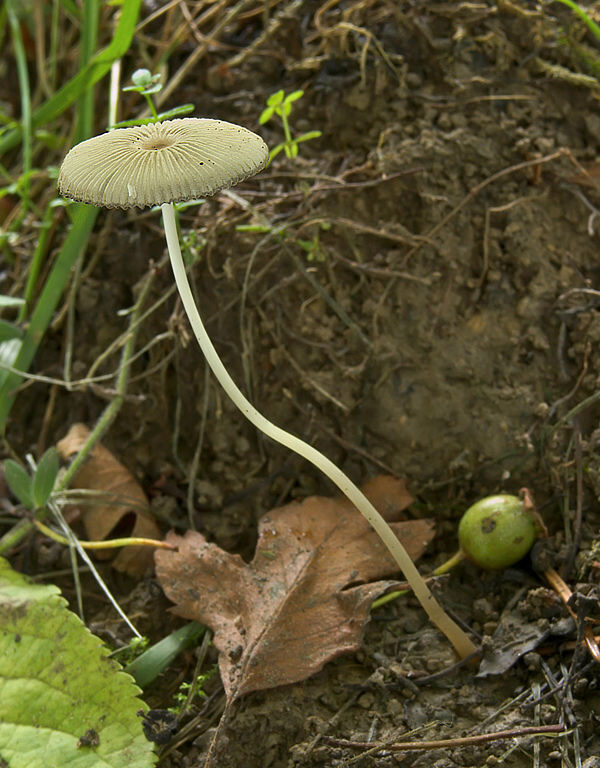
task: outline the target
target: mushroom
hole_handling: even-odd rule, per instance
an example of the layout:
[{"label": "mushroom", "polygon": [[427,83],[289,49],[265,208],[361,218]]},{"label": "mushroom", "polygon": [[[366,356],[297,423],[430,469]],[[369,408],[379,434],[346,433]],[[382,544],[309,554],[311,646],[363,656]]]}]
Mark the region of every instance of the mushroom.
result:
[{"label": "mushroom", "polygon": [[59,193],[76,201],[111,208],[161,206],[169,255],[179,293],[193,330],[209,365],[222,386],[239,409],[263,433],[306,459],[321,470],[359,510],[379,535],[393,556],[432,621],[450,640],[461,657],[471,654],[476,649],[466,634],[439,606],[408,554],[387,523],[363,494],[336,465],[311,446],[273,424],[254,408],[238,388],[220,359],[204,327],[188,281],[178,239],[173,203],[213,194],[254,174],[266,166],[270,153],[262,138],[242,127],[214,119],[184,118],[119,129],[84,141],[70,150],[61,166],[58,182]]}]

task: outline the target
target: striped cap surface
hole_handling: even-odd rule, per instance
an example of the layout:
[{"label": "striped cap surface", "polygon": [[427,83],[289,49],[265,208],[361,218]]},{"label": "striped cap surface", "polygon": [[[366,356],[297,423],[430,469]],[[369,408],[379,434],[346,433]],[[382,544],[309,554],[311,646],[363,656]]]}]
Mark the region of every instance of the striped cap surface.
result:
[{"label": "striped cap surface", "polygon": [[141,208],[203,197],[227,188],[256,173],[266,166],[269,156],[268,147],[260,136],[240,126],[216,119],[184,118],[140,126],[117,129],[82,142],[71,149],[63,161],[58,178],[58,187],[60,195],[77,201],[109,208]]}]

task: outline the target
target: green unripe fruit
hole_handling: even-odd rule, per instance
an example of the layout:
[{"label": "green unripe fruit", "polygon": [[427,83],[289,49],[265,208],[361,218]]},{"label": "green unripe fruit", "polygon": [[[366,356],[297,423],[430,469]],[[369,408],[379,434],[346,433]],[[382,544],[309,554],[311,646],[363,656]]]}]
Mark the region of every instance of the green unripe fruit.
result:
[{"label": "green unripe fruit", "polygon": [[510,566],[526,555],[537,537],[537,528],[533,512],[530,508],[524,505],[522,500],[517,497],[509,495],[497,495],[485,498],[472,505],[464,514],[460,522],[458,533],[461,550],[468,559],[484,569],[501,569]]}]

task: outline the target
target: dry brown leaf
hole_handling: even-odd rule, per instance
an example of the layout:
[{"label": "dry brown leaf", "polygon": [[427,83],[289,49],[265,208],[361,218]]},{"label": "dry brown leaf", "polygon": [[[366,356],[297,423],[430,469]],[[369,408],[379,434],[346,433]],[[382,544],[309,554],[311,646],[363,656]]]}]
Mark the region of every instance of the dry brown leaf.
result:
[{"label": "dry brown leaf", "polygon": [[[97,444],[71,483],[71,488],[86,489],[101,492],[101,496],[81,505],[81,514],[87,537],[92,541],[103,541],[114,537],[118,529],[119,537],[126,536],[160,539],[160,531],[149,511],[149,505],[145,493],[133,475],[101,444]],[[138,546],[128,546],[119,550],[112,563],[115,568],[132,576],[142,576],[152,564],[153,551],[150,547]],[[57,443],[57,451],[63,460],[67,460],[79,452],[88,439],[90,432],[85,425],[76,422],[62,440]],[[114,550],[98,551],[100,558],[113,557]],[[124,532],[121,528],[128,523],[127,516],[135,515],[135,521]]]},{"label": "dry brown leaf", "polygon": [[[303,680],[341,654],[359,649],[372,600],[389,586],[391,582],[372,581],[397,574],[399,568],[379,538],[356,509],[348,501],[312,497],[301,503],[294,503],[267,513],[259,522],[259,536],[255,556],[250,564],[210,543],[198,532],[189,531],[183,537],[170,533],[167,541],[178,546],[178,552],[156,551],[155,556],[157,576],[167,596],[176,603],[175,614],[204,623],[214,630],[214,644],[219,651],[219,666],[229,702],[243,694]],[[371,481],[363,490],[388,521],[412,501],[403,482],[385,477]],[[433,536],[433,524],[419,520],[391,524],[413,559],[418,559]]]}]

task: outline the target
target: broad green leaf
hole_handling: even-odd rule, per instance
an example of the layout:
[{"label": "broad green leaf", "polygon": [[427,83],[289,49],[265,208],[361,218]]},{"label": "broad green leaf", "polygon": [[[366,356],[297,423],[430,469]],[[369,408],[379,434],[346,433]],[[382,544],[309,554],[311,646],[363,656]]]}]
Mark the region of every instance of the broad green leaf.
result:
[{"label": "broad green leaf", "polygon": [[7,459],[4,463],[4,467],[6,478],[12,492],[24,506],[30,509],[35,509],[35,504],[33,494],[32,481],[31,477],[23,467],[15,461],[11,459]]},{"label": "broad green leaf", "polygon": [[55,448],[51,446],[44,454],[40,460],[33,480],[33,497],[37,508],[43,507],[47,502],[54,488],[59,468],[59,461],[58,454]]},{"label": "broad green leaf", "polygon": [[54,765],[63,768],[150,768],[156,762],[151,745],[144,737],[138,709],[148,709],[137,697],[139,689],[114,661],[107,658],[108,651],[67,607],[57,588],[51,585],[31,584],[21,575],[13,571],[5,560],[0,558],[0,726],[0,753],[3,763],[13,768],[47,768]]}]

